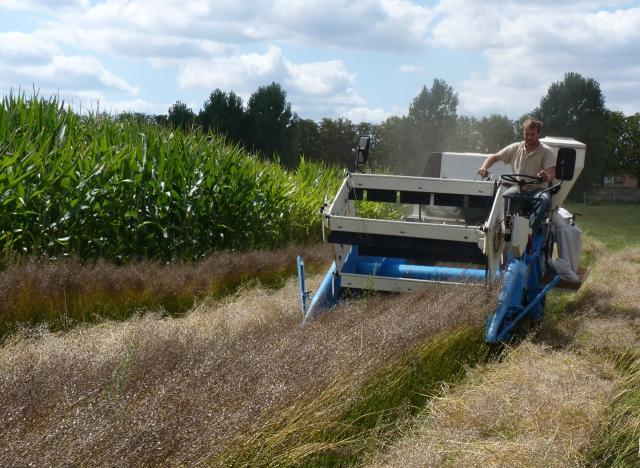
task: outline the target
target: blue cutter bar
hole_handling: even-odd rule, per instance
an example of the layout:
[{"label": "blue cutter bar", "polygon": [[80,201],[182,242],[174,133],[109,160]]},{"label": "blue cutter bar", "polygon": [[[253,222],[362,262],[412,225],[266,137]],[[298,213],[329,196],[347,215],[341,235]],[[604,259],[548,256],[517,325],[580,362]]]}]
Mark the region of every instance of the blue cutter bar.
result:
[{"label": "blue cutter bar", "polygon": [[484,269],[471,269],[436,266],[431,266],[407,264],[405,259],[375,257],[358,257],[355,271],[351,271],[347,268],[343,268],[343,273],[354,273],[364,275],[371,275],[398,278],[414,279],[432,281],[456,282],[480,281],[485,279],[486,273]]},{"label": "blue cutter bar", "polygon": [[483,282],[486,278],[486,269],[463,268],[410,264],[405,259],[389,257],[362,256],[357,253],[357,246],[353,246],[339,272],[334,261],[330,267],[321,284],[309,302],[304,280],[304,263],[298,256],[298,269],[301,292],[303,317],[305,321],[317,313],[333,306],[339,301],[341,288],[385,290],[390,291],[408,291],[422,289],[429,283],[437,282],[458,283],[476,283]]}]

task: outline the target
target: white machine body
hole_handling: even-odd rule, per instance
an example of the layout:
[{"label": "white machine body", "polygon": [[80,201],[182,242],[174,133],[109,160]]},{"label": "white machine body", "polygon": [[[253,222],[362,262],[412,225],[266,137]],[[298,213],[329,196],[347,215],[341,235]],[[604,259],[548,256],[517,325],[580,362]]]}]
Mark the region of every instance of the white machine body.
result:
[{"label": "white machine body", "polygon": [[[572,138],[556,137],[546,137],[539,140],[549,146],[557,157],[560,150],[565,149],[575,150],[576,157],[574,171],[572,179],[563,181],[560,191],[553,196],[552,201],[552,210],[556,210],[566,199],[574,184],[584,168],[585,161],[586,145]],[[559,174],[560,168],[556,166],[556,174]],[[559,182],[555,179],[554,183]]]},{"label": "white machine body", "polygon": [[[456,253],[468,253],[469,261],[456,260],[432,263],[457,266],[468,269],[482,268],[488,281],[501,277],[500,268],[507,250],[518,256],[525,251],[531,232],[526,218],[514,217],[510,225],[506,226],[503,194],[507,187],[497,182],[502,174],[513,173],[512,167],[500,163],[491,168],[493,173],[491,178],[482,180],[475,174],[487,155],[472,153],[435,153],[429,160],[423,177],[353,173],[347,175],[333,202],[323,212],[323,238],[334,245],[336,270],[340,275],[344,287],[393,291],[412,291],[424,287],[434,281],[370,274],[364,275],[348,271],[347,259],[352,245],[359,245],[362,255],[374,255],[373,251],[380,245],[389,252],[406,252],[436,257],[443,251],[455,257]],[[553,197],[553,211],[563,202],[584,166],[585,145],[570,138],[549,137],[541,140],[557,154],[562,149],[576,155],[571,180],[563,180],[560,189]],[[404,214],[397,219],[371,219],[357,216],[357,202],[366,201],[395,203]],[[428,243],[436,247],[431,250],[425,250]]]},{"label": "white machine body", "polygon": [[[439,177],[447,179],[470,179],[472,180],[481,178],[477,174],[478,169],[489,155],[481,153],[467,153],[443,152],[441,155],[441,167]],[[490,168],[490,180],[498,180],[501,175],[513,173],[512,167],[499,161]]]}]

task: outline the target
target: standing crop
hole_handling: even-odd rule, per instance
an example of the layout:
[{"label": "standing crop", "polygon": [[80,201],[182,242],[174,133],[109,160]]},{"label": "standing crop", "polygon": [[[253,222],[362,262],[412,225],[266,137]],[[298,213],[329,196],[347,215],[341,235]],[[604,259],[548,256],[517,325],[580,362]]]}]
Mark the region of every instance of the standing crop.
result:
[{"label": "standing crop", "polygon": [[5,254],[62,256],[75,255],[85,259],[102,257],[122,262],[137,258],[156,258],[166,260],[177,258],[195,259],[221,249],[271,248],[285,242],[317,240],[320,234],[318,209],[324,199],[335,191],[340,178],[338,170],[302,161],[296,172],[288,172],[276,163],[260,160],[236,145],[227,144],[219,135],[197,131],[187,133],[162,127],[144,120],[98,114],[78,115],[57,99],[27,98],[23,94],[5,96],[0,107],[0,250]]}]

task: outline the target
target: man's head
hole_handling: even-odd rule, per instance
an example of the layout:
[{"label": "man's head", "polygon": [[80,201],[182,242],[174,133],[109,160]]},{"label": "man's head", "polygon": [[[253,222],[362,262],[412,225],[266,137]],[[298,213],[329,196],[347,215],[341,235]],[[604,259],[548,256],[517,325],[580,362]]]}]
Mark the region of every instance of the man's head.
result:
[{"label": "man's head", "polygon": [[542,128],[542,122],[536,119],[532,118],[528,118],[522,123],[523,131],[523,135],[527,146],[537,146],[538,142]]}]

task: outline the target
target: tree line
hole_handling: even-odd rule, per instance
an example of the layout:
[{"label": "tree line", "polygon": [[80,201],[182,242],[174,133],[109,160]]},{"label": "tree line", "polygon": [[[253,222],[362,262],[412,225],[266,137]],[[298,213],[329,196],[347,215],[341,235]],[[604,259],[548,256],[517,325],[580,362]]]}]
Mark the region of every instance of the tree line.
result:
[{"label": "tree line", "polygon": [[155,116],[157,122],[184,129],[200,128],[225,135],[227,139],[269,159],[278,159],[284,166],[295,167],[301,158],[352,168],[355,157],[354,146],[359,135],[372,135],[371,161],[378,167],[401,174],[422,174],[427,158],[432,152],[449,151],[492,153],[513,142],[521,140],[521,123],[528,116],[539,118],[544,124],[543,135],[571,137],[588,144],[586,166],[576,186],[576,195],[589,187],[600,185],[604,174],[630,174],[640,176],[640,113],[629,116],[608,110],[598,82],[573,72],[565,74],[562,80],[552,84],[538,106],[515,121],[497,113],[481,118],[458,115],[459,98],[454,89],[443,80],[435,79],[430,87],[424,86],[410,104],[407,115],[390,117],[380,124],[361,123],[356,124],[345,118],[313,120],[300,118],[292,109],[285,90],[277,83],[259,87],[250,97],[245,106],[241,98],[232,91],[213,90],[197,114],[180,100],[170,107],[166,116]]}]

